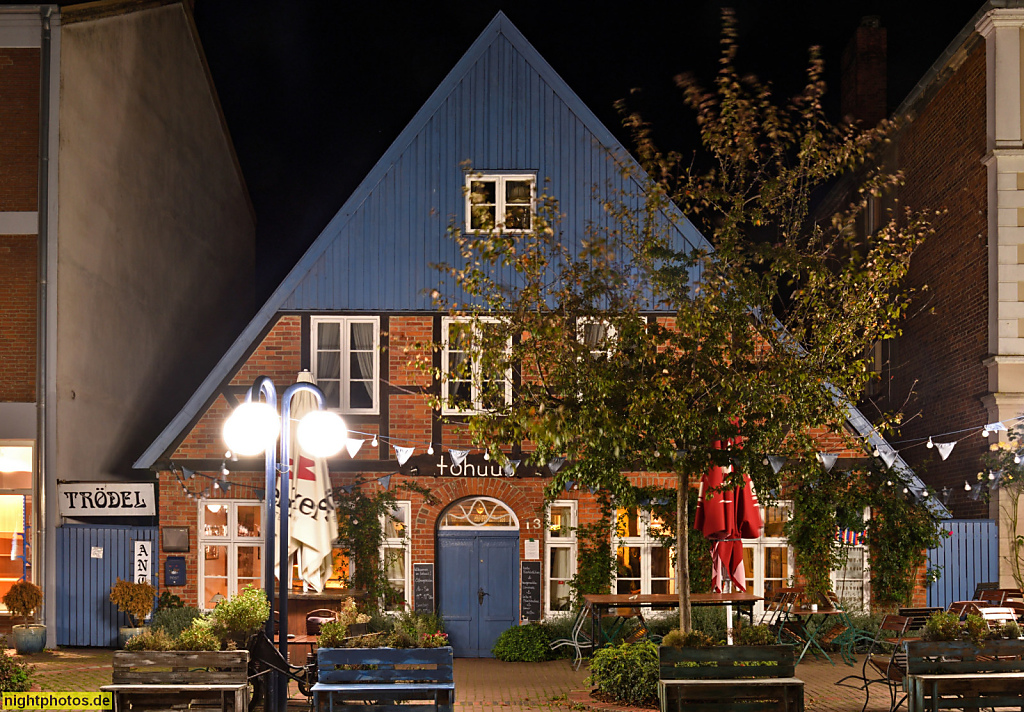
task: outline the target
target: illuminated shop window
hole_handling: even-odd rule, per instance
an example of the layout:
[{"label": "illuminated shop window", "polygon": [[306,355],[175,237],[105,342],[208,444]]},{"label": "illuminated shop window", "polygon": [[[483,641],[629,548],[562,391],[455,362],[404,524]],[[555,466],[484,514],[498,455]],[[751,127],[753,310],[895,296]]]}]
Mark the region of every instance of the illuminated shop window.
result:
[{"label": "illuminated shop window", "polygon": [[233,596],[247,586],[263,587],[263,533],[262,529],[263,503],[257,500],[213,500],[199,499],[199,576],[202,583],[200,607],[209,610],[219,601]]},{"label": "illuminated shop window", "polygon": [[[32,559],[34,532],[34,503],[32,494],[34,465],[34,444],[30,441],[2,441],[0,445],[0,600],[19,579],[33,580]],[[7,610],[5,606],[0,605],[0,610]]]},{"label": "illuminated shop window", "polygon": [[663,546],[656,536],[664,525],[664,521],[634,507],[627,509],[620,508],[616,512],[616,521],[614,541],[616,560],[616,576],[614,588],[616,594],[675,594],[675,571],[672,548]]}]

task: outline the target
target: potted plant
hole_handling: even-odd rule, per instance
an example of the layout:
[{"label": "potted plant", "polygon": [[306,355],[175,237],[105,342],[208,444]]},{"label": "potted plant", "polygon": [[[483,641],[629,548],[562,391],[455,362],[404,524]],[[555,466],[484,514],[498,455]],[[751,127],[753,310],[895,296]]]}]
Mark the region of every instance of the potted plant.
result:
[{"label": "potted plant", "polygon": [[250,636],[262,628],[270,616],[270,607],[265,591],[248,585],[235,596],[219,601],[210,615],[210,620],[214,633],[223,641],[229,643],[233,642],[237,648],[244,648]]},{"label": "potted plant", "polygon": [[3,602],[12,613],[23,616],[24,624],[12,625],[12,631],[15,647],[18,654],[27,654],[39,652],[45,647],[46,639],[46,628],[42,624],[28,624],[28,617],[42,602],[43,597],[41,588],[23,578],[12,585],[11,589],[4,595]]},{"label": "potted plant", "polygon": [[143,632],[145,628],[143,624],[146,617],[152,612],[156,590],[151,584],[143,582],[135,582],[122,580],[118,577],[110,592],[110,601],[123,613],[127,614],[131,620],[132,626],[119,628],[119,647],[123,649],[128,639]]}]

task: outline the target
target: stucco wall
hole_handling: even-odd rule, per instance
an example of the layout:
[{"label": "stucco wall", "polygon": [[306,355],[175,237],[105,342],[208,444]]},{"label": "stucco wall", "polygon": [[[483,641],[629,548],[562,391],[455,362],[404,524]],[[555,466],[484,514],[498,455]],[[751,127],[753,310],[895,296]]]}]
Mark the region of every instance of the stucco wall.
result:
[{"label": "stucco wall", "polygon": [[113,17],[64,24],[62,41],[60,118],[57,319],[57,477],[76,479],[131,475],[131,464],[178,409],[233,339],[253,311],[254,218],[194,33],[192,21],[178,4]]}]

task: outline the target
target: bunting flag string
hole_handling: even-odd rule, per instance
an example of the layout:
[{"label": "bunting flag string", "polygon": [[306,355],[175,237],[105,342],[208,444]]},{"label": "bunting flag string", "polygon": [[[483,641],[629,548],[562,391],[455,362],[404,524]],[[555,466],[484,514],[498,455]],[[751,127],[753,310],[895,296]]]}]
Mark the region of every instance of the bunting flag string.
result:
[{"label": "bunting flag string", "polygon": [[778,474],[784,466],[786,462],[786,458],[781,456],[770,455],[766,458],[772,469],[774,474]]},{"label": "bunting flag string", "polygon": [[376,479],[385,490],[389,489],[391,479],[391,475],[389,474]]},{"label": "bunting flag string", "polygon": [[954,447],[958,443],[954,442],[940,443],[933,443],[940,456],[941,460],[945,461],[948,458]]},{"label": "bunting flag string", "polygon": [[453,466],[460,466],[465,460],[469,453],[469,450],[462,450],[450,449],[449,454],[452,460]]},{"label": "bunting flag string", "polygon": [[366,440],[349,438],[346,441],[345,447],[350,457],[354,459],[365,441]]},{"label": "bunting flag string", "polygon": [[830,472],[839,458],[838,454],[818,452],[817,454],[817,458],[824,468],[826,472]]},{"label": "bunting flag string", "polygon": [[565,457],[554,457],[548,462],[547,466],[549,470],[552,474],[557,474],[558,470],[564,465],[565,461]]},{"label": "bunting flag string", "polygon": [[406,463],[414,452],[416,448],[410,447],[405,447],[394,445],[393,447],[395,451],[397,460],[400,467]]}]

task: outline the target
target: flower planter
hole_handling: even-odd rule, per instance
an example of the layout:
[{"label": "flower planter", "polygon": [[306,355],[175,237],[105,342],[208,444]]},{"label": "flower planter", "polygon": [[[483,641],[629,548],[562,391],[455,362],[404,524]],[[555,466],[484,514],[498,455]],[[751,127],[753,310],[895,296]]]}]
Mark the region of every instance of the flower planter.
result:
[{"label": "flower planter", "polygon": [[42,651],[46,643],[46,626],[39,624],[19,624],[12,626],[12,635],[16,651],[19,655],[36,653]]},{"label": "flower planter", "polygon": [[123,650],[126,644],[129,639],[146,631],[146,627],[120,627],[118,634],[118,648]]},{"label": "flower planter", "polygon": [[722,679],[752,677],[793,677],[795,670],[793,645],[752,646],[734,645],[702,648],[661,646],[659,650],[660,666],[659,678],[663,680],[690,679]]}]

